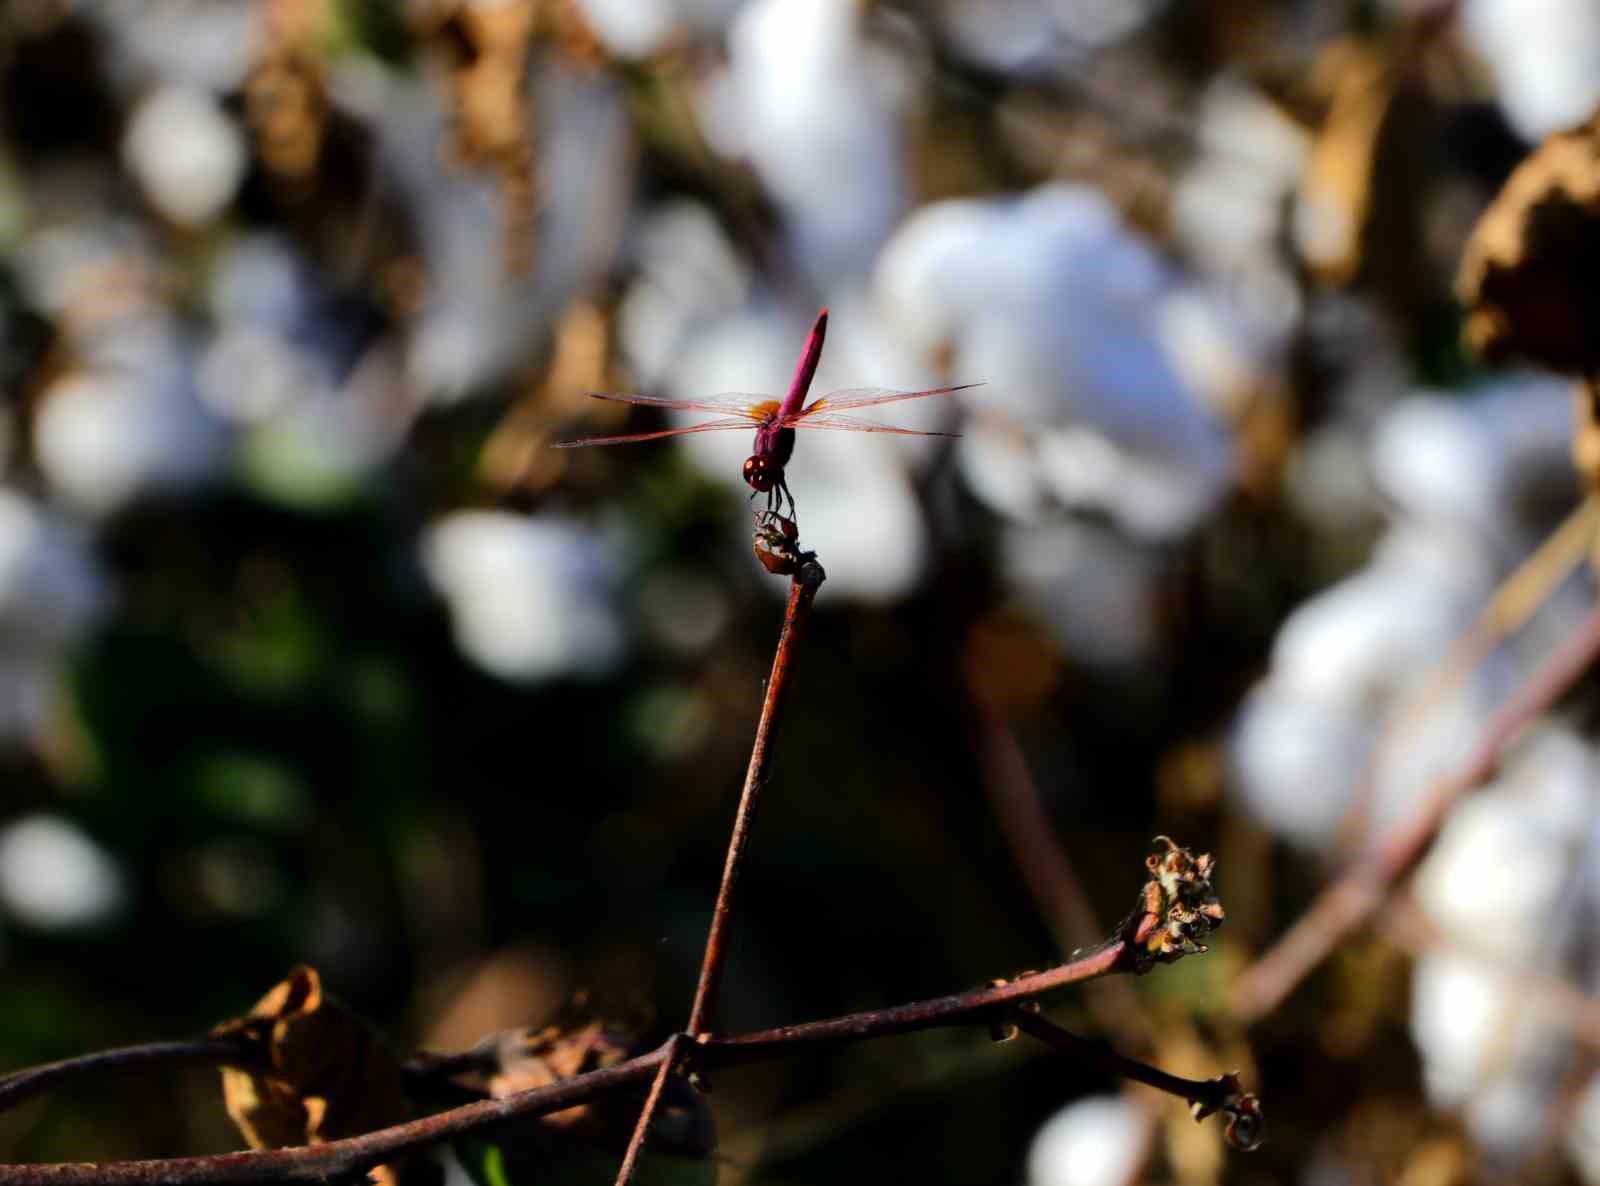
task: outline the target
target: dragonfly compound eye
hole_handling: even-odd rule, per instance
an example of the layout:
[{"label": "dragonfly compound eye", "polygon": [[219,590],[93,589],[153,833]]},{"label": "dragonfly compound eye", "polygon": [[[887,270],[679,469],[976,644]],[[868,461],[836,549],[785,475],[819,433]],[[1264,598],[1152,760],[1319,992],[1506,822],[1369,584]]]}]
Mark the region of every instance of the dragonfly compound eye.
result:
[{"label": "dragonfly compound eye", "polygon": [[771,490],[782,474],[780,468],[774,464],[771,458],[759,454],[748,457],[743,467],[743,476],[748,485],[755,490],[763,493]]}]

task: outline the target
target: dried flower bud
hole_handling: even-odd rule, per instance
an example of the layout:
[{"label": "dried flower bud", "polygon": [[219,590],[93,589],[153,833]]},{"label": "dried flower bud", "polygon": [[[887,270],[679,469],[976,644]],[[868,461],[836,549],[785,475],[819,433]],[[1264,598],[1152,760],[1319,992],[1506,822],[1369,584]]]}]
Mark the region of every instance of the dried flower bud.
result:
[{"label": "dried flower bud", "polygon": [[1216,896],[1210,880],[1216,864],[1211,853],[1196,855],[1164,836],[1154,838],[1160,849],[1146,858],[1146,868],[1150,878],[1141,891],[1140,906],[1124,927],[1124,934],[1132,950],[1135,971],[1143,971],[1156,962],[1172,962],[1185,955],[1202,953],[1209,949],[1203,940],[1220,925],[1226,913]]}]

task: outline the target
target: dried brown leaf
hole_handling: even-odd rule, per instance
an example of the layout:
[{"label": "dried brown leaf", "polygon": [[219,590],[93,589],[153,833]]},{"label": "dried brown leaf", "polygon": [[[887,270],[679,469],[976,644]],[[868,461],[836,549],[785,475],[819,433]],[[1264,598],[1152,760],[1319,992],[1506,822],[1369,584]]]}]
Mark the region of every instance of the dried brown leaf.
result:
[{"label": "dried brown leaf", "polygon": [[1464,336],[1472,347],[1491,360],[1522,357],[1561,372],[1587,376],[1600,370],[1600,288],[1593,283],[1600,264],[1600,115],[1577,127],[1551,135],[1515,170],[1477,224],[1467,246],[1457,280],[1457,295],[1468,310]]},{"label": "dried brown leaf", "polygon": [[257,1052],[250,1068],[225,1067],[221,1072],[224,1100],[228,1113],[252,1149],[312,1144],[357,1135],[410,1119],[399,1062],[364,1021],[325,994],[316,970],[301,964],[271,990],[246,1015],[215,1027],[214,1036],[241,1035]]}]

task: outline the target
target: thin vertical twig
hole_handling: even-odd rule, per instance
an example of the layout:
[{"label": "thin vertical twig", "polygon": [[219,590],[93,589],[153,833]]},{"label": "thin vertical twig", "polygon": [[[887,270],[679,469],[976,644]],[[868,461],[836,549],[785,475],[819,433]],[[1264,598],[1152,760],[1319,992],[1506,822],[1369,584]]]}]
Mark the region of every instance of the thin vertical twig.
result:
[{"label": "thin vertical twig", "polygon": [[668,1041],[665,1048],[665,1056],[653,1079],[638,1121],[632,1134],[616,1179],[618,1183],[627,1183],[631,1180],[644,1145],[653,1116],[657,1110],[667,1082],[678,1060],[682,1035],[675,1034]]},{"label": "thin vertical twig", "polygon": [[[761,791],[770,776],[774,734],[811,606],[825,576],[823,568],[809,557],[794,575],[757,726],[752,752],[726,855],[722,880],[714,907],[696,991],[686,1032],[696,1038],[703,1033],[716,1001],[727,956],[727,936],[733,913],[735,895]],[[653,1084],[634,1129],[615,1186],[628,1186],[655,1115],[667,1078],[677,1070],[679,1047],[675,1038]]]},{"label": "thin vertical twig", "polygon": [[731,924],[735,895],[761,791],[770,776],[773,736],[813,600],[824,578],[823,569],[810,561],[793,578],[783,622],[755,736],[752,752],[726,855],[723,875],[715,905],[687,1030],[696,1037],[704,1031],[719,990],[726,959],[728,929]]}]

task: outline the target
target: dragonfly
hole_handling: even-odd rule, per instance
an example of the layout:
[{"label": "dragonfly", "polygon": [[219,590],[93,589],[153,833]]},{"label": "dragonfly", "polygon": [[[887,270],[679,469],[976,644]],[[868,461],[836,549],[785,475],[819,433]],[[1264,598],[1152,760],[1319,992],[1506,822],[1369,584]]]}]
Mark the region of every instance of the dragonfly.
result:
[{"label": "dragonfly", "polygon": [[856,419],[852,414],[860,409],[965,390],[982,384],[967,384],[910,391],[875,388],[837,390],[805,403],[821,355],[829,314],[823,307],[811,329],[787,393],[781,400],[758,394],[726,393],[699,399],[681,400],[620,393],[588,392],[592,398],[674,410],[723,414],[720,418],[691,425],[641,433],[589,437],[557,443],[556,447],[568,448],[641,442],[703,432],[755,429],[753,452],[743,465],[742,476],[754,496],[766,494],[768,512],[781,513],[786,502],[793,515],[795,502],[786,484],[785,469],[793,454],[797,429],[811,429],[887,433],[908,436],[954,437],[960,434],[909,429]]}]

